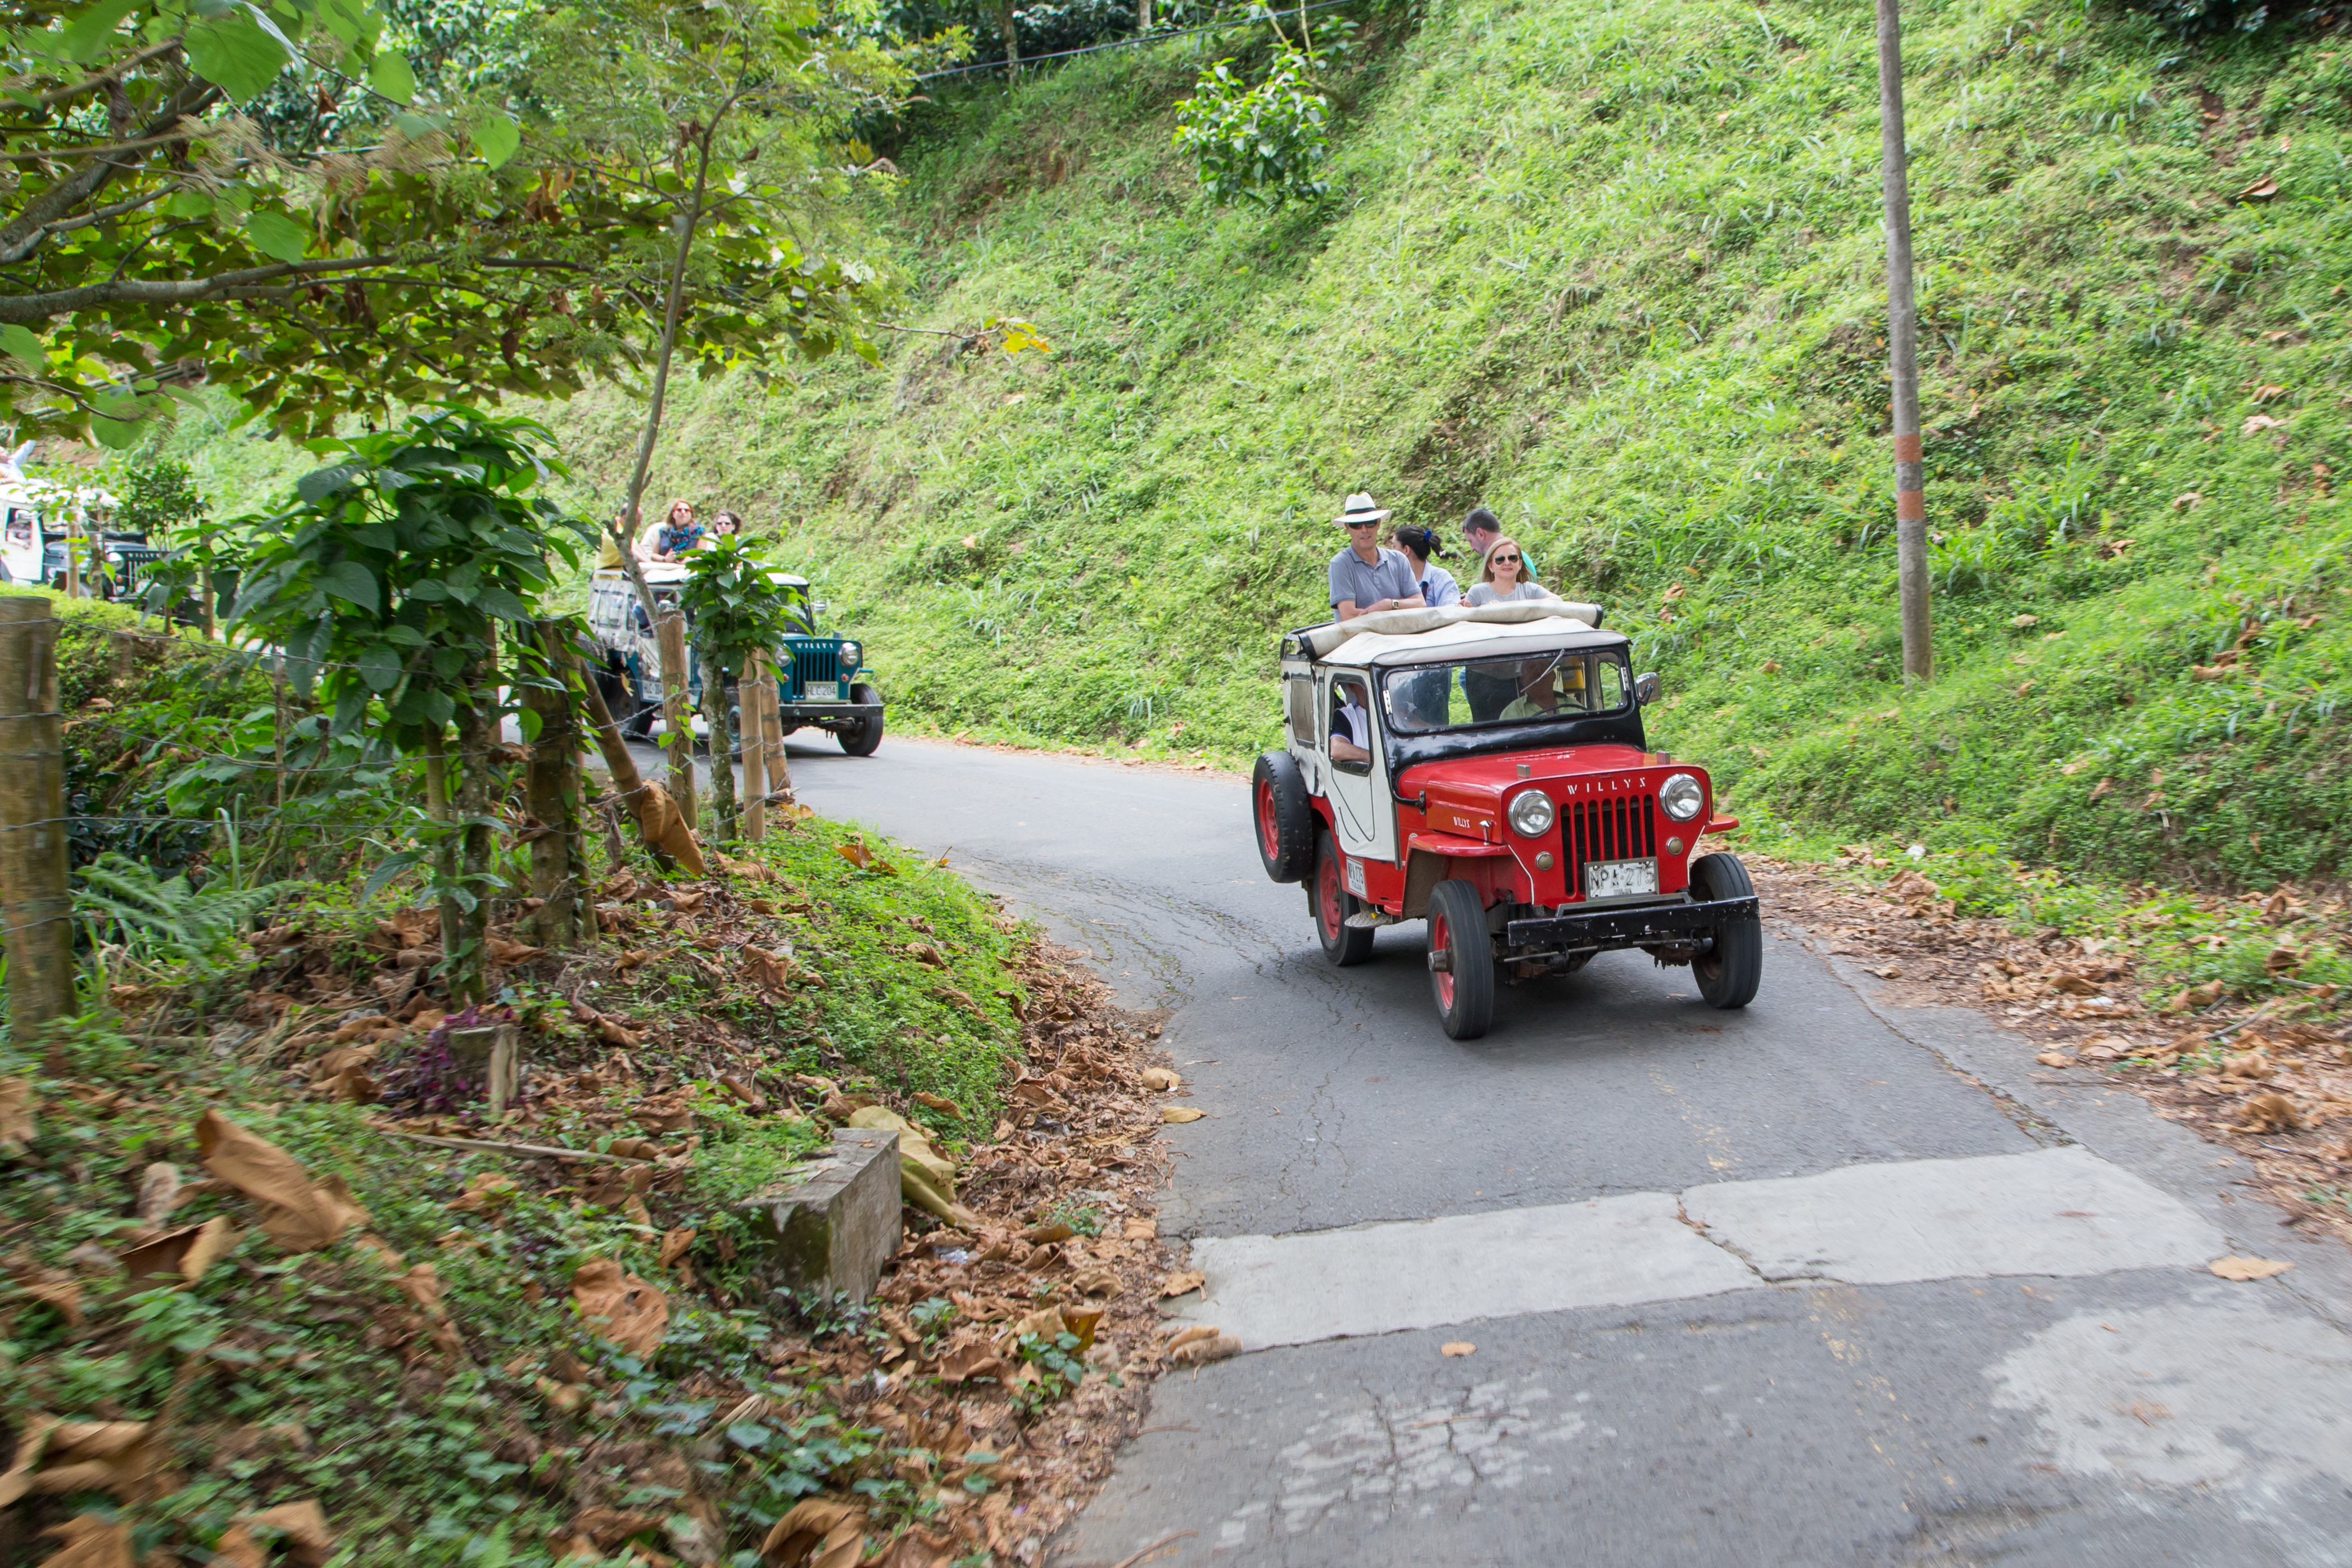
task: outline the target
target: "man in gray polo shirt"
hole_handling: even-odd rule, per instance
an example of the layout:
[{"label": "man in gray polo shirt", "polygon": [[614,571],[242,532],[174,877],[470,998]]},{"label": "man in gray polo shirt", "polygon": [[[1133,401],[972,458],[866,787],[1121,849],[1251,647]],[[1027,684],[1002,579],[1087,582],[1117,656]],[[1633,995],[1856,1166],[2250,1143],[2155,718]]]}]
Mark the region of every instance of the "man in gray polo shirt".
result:
[{"label": "man in gray polo shirt", "polygon": [[1369,493],[1350,494],[1339,523],[1349,530],[1349,547],[1334,557],[1328,570],[1329,600],[1340,622],[1376,611],[1424,606],[1414,572],[1402,552],[1378,545],[1378,527],[1391,516],[1389,510],[1377,508]]}]

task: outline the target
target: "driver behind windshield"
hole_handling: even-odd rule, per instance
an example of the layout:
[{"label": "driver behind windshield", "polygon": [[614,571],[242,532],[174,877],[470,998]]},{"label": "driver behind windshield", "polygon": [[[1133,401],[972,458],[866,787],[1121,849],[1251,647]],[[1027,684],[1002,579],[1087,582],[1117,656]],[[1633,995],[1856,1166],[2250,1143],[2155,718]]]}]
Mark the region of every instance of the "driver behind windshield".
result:
[{"label": "driver behind windshield", "polygon": [[1582,661],[1535,658],[1521,661],[1518,668],[1518,695],[1497,715],[1501,721],[1544,719],[1565,711],[1584,711],[1585,674]]}]

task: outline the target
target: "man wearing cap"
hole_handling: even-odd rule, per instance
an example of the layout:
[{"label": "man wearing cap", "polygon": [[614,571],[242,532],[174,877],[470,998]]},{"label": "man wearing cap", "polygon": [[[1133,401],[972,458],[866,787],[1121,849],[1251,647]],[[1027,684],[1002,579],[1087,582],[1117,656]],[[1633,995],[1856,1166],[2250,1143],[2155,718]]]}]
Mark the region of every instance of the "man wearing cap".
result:
[{"label": "man wearing cap", "polygon": [[1398,608],[1423,607],[1424,604],[1412,566],[1402,552],[1379,546],[1377,530],[1391,515],[1390,510],[1378,508],[1368,493],[1350,494],[1338,522],[1349,531],[1349,546],[1334,556],[1328,570],[1329,598],[1339,620],[1347,621],[1365,614]]}]

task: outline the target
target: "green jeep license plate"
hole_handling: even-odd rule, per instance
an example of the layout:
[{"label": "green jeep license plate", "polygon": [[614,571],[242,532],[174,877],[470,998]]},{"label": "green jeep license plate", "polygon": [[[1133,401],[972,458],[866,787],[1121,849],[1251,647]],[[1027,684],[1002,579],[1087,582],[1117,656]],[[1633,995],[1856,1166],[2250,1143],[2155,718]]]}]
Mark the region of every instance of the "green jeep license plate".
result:
[{"label": "green jeep license plate", "polygon": [[833,703],[842,701],[839,681],[819,681],[812,680],[803,683],[803,701],[816,703]]}]

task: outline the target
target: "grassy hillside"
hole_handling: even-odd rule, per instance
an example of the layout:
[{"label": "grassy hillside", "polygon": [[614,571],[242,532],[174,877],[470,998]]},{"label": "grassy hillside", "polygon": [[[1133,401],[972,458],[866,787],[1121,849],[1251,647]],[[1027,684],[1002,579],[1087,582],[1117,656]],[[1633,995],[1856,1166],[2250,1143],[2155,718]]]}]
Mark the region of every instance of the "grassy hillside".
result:
[{"label": "grassy hillside", "polygon": [[[888,224],[909,280],[908,323],[966,328],[994,313],[1029,316],[1059,348],[1052,357],[963,354],[937,336],[893,337],[886,370],[828,364],[777,394],[735,381],[688,388],[656,483],[775,525],[868,643],[904,721],[1011,738],[1242,756],[1275,736],[1274,637],[1317,616],[1340,498],[1369,488],[1409,521],[1450,524],[1484,500],[1526,541],[1552,586],[1606,600],[1672,692],[1657,742],[1713,764],[1735,798],[1842,828],[1975,845],[2103,872],[2249,883],[2341,872],[2347,845],[2346,512],[2331,490],[2347,461],[2352,43],[2289,27],[2189,44],[2113,6],[1960,0],[1906,7],[1940,672],[1926,690],[1901,689],[1886,450],[1874,65],[1869,11],[1853,4],[1624,0],[1575,6],[1455,0],[1389,34],[1343,74],[1332,203],[1274,215],[1211,209],[1170,145],[1173,110],[1207,53],[1200,40],[1101,54],[1003,94],[930,108],[898,156],[908,176]],[[634,408],[593,395],[555,414],[591,495],[617,489]]]}]

